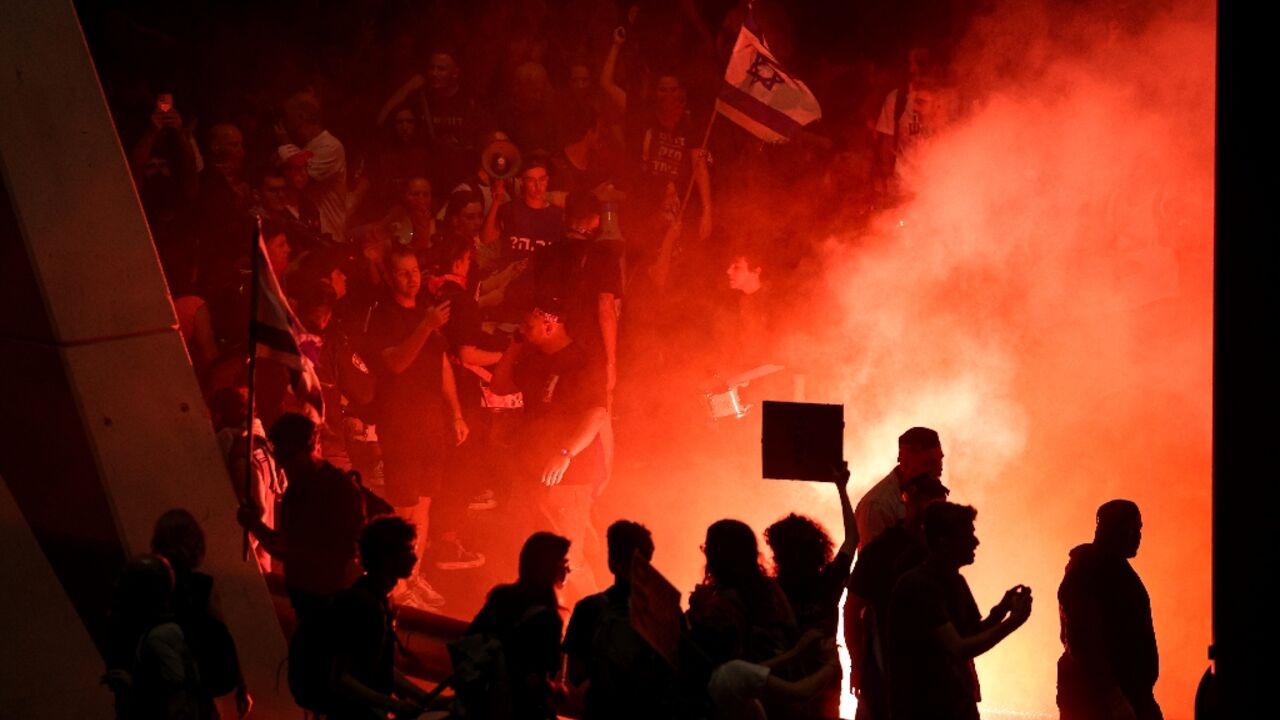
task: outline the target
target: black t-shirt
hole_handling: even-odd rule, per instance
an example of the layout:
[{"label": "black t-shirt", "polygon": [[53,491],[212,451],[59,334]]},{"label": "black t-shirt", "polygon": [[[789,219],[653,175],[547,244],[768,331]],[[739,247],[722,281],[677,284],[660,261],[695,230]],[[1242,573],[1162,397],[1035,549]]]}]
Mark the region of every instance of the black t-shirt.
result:
[{"label": "black t-shirt", "polygon": [[[524,453],[526,472],[540,474],[547,460],[567,446],[580,427],[585,415],[594,408],[603,408],[607,405],[603,364],[576,341],[554,354],[545,354],[532,347],[525,349],[514,370],[515,383],[523,395],[524,407],[519,445]],[[603,451],[598,433],[588,446],[572,460],[562,482],[569,485],[594,483],[603,468]]]},{"label": "black t-shirt", "polygon": [[[531,260],[539,250],[557,241],[561,235],[563,212],[561,208],[552,205],[539,209],[530,208],[520,199],[503,204],[498,210],[500,255],[499,266],[504,267],[511,263],[522,260]],[[492,312],[493,318],[500,322],[518,323],[534,305],[534,280],[532,274],[527,270],[510,282],[505,289],[503,300]]]},{"label": "black t-shirt", "polygon": [[[362,576],[349,588],[335,594],[329,616],[339,666],[371,690],[390,696],[394,690],[394,640],[392,618],[386,599],[366,576]],[[344,701],[338,698],[333,711],[325,716],[335,718],[363,718],[371,716],[368,707],[356,702]]]},{"label": "black t-shirt", "polygon": [[610,294],[619,299],[622,293],[621,247],[619,243],[601,240],[590,240],[567,235],[558,242],[546,247],[535,256],[533,272],[535,288],[534,301],[557,298],[564,309],[569,335],[593,352],[599,354],[603,346],[598,314],[598,299],[601,294]]},{"label": "black t-shirt", "polygon": [[368,356],[379,370],[377,393],[379,406],[378,425],[380,430],[395,434],[412,433],[416,435],[443,432],[444,402],[442,390],[442,363],[446,346],[444,338],[437,332],[432,333],[413,362],[401,373],[392,372],[383,358],[383,351],[404,342],[420,323],[428,306],[427,297],[420,296],[415,307],[408,309],[389,297],[376,304],[370,314],[367,335]]},{"label": "black t-shirt", "polygon": [[905,720],[934,720],[938,718],[977,720],[978,681],[973,661],[955,658],[946,653],[936,636],[937,629],[950,622],[963,638],[980,631],[981,615],[965,579],[957,572],[947,572],[927,562],[902,575],[892,591],[889,612],[889,669],[893,717]]},{"label": "black t-shirt", "polygon": [[571,193],[589,193],[610,179],[611,174],[597,158],[592,158],[586,168],[580,168],[572,162],[562,150],[551,159],[551,168],[549,190]]},{"label": "black t-shirt", "polygon": [[833,559],[819,571],[818,575],[803,582],[789,582],[781,576],[778,581],[787,597],[795,616],[798,628],[802,631],[813,628],[820,629],[826,636],[835,636],[838,624],[839,599],[845,588],[853,561],[852,556],[838,552]]},{"label": "black t-shirt", "polygon": [[504,261],[508,263],[523,259],[531,258],[537,250],[554,242],[560,237],[563,217],[563,210],[555,205],[534,209],[519,199],[504,204],[498,209],[497,218],[500,229],[499,241],[503,244]]},{"label": "black t-shirt", "polygon": [[460,349],[465,346],[483,348],[492,338],[482,330],[480,309],[472,291],[451,279],[443,283],[437,291],[432,302],[450,301],[450,319],[440,330],[447,343],[450,360],[454,363],[454,375],[460,402],[465,407],[477,407],[480,401],[480,377],[462,365],[459,355]]},{"label": "black t-shirt", "polygon": [[897,580],[905,573],[922,563],[928,554],[925,545],[907,530],[903,522],[899,522],[883,532],[864,548],[859,555],[850,577],[849,588],[875,609],[881,622],[885,619],[891,593]]}]

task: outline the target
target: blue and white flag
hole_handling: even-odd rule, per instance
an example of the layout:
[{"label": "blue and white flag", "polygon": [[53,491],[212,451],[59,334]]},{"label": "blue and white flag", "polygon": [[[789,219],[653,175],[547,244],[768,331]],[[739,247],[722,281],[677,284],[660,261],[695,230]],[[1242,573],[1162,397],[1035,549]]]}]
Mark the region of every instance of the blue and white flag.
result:
[{"label": "blue and white flag", "polygon": [[256,316],[252,319],[255,344],[251,351],[257,358],[269,358],[289,368],[290,388],[294,396],[317,423],[323,422],[324,404],[320,381],[316,372],[313,359],[303,352],[304,347],[315,352],[315,342],[303,342],[308,334],[288,304],[269,261],[264,239],[259,228],[255,262],[256,283],[253,292],[257,293]]},{"label": "blue and white flag", "polygon": [[800,128],[820,118],[821,112],[817,99],[801,81],[782,68],[766,44],[749,9],[728,63],[725,81],[716,103],[717,111],[763,140],[774,143],[788,142]]}]

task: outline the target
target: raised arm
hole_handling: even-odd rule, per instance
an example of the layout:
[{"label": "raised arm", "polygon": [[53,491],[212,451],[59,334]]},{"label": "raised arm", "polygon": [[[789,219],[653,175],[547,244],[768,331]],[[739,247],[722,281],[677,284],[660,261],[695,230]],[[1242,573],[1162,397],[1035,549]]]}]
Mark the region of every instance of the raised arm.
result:
[{"label": "raised arm", "polygon": [[603,66],[599,82],[601,90],[618,111],[625,112],[627,104],[626,92],[615,82],[616,67],[621,48],[627,38],[625,28],[619,27],[613,31],[612,41]]}]

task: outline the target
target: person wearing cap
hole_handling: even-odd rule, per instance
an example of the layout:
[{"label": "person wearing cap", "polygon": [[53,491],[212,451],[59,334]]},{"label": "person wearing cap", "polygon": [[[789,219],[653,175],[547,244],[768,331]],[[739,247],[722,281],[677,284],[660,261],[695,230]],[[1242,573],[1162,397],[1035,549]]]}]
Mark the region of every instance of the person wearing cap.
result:
[{"label": "person wearing cap", "polygon": [[859,535],[859,552],[884,531],[905,517],[906,507],[902,497],[902,482],[924,472],[940,479],[943,471],[943,453],[938,432],[926,427],[912,427],[899,437],[898,464],[888,475],[867,491],[857,504],[855,511]]},{"label": "person wearing cap", "polygon": [[606,467],[600,429],[606,421],[606,397],[603,364],[568,334],[562,308],[552,298],[527,313],[518,332],[494,370],[491,388],[496,394],[522,393],[524,406],[518,442],[520,473],[516,479],[516,491],[529,494],[537,530],[548,529],[572,540],[569,558],[573,572],[569,582],[570,595],[580,597],[598,590],[589,567],[584,561],[583,548],[591,531],[590,516],[593,488],[599,484]]},{"label": "person wearing cap", "polygon": [[887,614],[889,598],[894,584],[901,575],[924,560],[927,554],[923,525],[924,512],[932,504],[946,500],[949,491],[936,476],[922,472],[902,482],[902,499],[905,506],[905,516],[861,550],[848,583],[848,597],[844,608],[846,646],[850,651],[850,684],[859,698],[858,717],[867,720],[881,720],[888,717],[889,701],[885,665]]},{"label": "person wearing cap", "polygon": [[290,96],[283,105],[283,119],[274,126],[278,147],[277,153],[283,159],[290,159],[300,151],[312,153],[305,163],[311,182],[307,189],[307,195],[315,204],[319,212],[321,229],[335,240],[341,242],[346,240],[345,230],[347,207],[347,170],[344,144],[325,129],[322,121],[320,101],[310,92],[299,92]]},{"label": "person wearing cap", "polygon": [[1058,663],[1057,703],[1063,720],[1089,720],[1109,718],[1135,718],[1139,720],[1157,720],[1163,716],[1152,692],[1159,673],[1159,658],[1148,591],[1130,563],[1141,545],[1142,519],[1138,506],[1130,500],[1116,499],[1103,504],[1097,511],[1094,541],[1073,548],[1058,594],[1064,651]]}]

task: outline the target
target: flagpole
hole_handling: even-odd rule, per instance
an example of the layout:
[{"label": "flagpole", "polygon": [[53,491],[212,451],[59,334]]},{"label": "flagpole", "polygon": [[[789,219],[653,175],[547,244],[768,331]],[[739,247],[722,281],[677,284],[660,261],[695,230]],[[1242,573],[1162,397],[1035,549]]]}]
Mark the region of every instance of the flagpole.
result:
[{"label": "flagpole", "polygon": [[[678,210],[678,213],[673,223],[664,234],[662,245],[659,254],[657,269],[657,281],[659,289],[664,289],[669,272],[669,268],[674,248],[675,237],[671,234],[671,228],[680,226],[696,183],[697,175],[696,161],[691,156],[691,175]],[[696,152],[705,152],[717,117],[720,113],[717,106],[713,106],[712,111],[701,144]]]},{"label": "flagpole", "polygon": [[[262,227],[262,218],[258,216],[250,256],[250,289],[248,343],[247,409],[246,418],[246,446],[243,502],[252,507],[254,471],[254,452],[255,386],[257,330],[257,314],[259,299],[259,281],[260,265],[259,261]],[[242,545],[243,560],[248,561],[250,553],[249,532],[247,528],[243,529]]]}]

